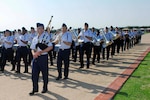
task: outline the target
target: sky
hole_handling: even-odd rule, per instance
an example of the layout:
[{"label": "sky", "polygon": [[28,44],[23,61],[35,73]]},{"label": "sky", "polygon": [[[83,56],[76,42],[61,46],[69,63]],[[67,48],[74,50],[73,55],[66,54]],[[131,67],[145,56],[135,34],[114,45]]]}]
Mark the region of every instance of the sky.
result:
[{"label": "sky", "polygon": [[0,3],[0,31],[2,31],[6,29],[14,30],[15,29],[21,29],[22,27],[26,27],[27,31],[28,29],[29,31],[31,26],[36,28],[36,23],[38,22],[43,23],[46,27],[52,15],[53,17],[52,21],[50,26],[54,26],[55,29],[61,28],[62,23],[66,23],[68,27],[79,28],[83,28],[85,22],[89,23],[89,27],[93,27],[97,28],[109,26],[117,26],[121,27],[128,26],[150,26],[150,0],[1,0]]}]

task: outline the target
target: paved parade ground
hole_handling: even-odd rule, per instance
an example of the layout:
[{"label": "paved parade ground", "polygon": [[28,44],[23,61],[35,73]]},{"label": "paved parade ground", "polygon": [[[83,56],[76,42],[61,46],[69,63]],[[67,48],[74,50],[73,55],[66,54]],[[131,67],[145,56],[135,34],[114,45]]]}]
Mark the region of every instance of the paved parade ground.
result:
[{"label": "paved parade ground", "polygon": [[[21,74],[17,74],[14,72],[10,71],[11,69],[10,63],[6,63],[8,64],[5,68],[5,72],[3,73],[0,72],[0,100],[95,100],[102,100],[109,99],[105,97],[112,97],[116,91],[114,88],[114,84],[112,83],[116,82],[116,79],[120,76],[128,69],[135,69],[130,66],[132,65],[137,66],[138,64],[146,54],[149,50],[150,44],[150,34],[144,34],[142,37],[141,43],[126,51],[115,56],[108,61],[103,63],[97,63],[96,61],[95,66],[91,64],[89,69],[84,68],[79,70],[80,64],[78,61],[76,63],[72,61],[70,61],[70,66],[69,79],[67,80],[63,80],[56,81],[55,78],[57,77],[56,60],[54,60],[54,66],[49,66],[49,79],[48,92],[44,94],[41,93],[42,89],[42,79],[40,76],[39,83],[39,92],[33,96],[29,96],[29,91],[30,93],[32,89],[31,72],[31,66],[29,66],[29,71],[28,75],[23,73],[24,69],[23,65],[21,69]],[[120,85],[123,81],[117,81]],[[108,93],[105,92],[109,89]],[[109,95],[110,92],[113,95]],[[119,85],[115,84],[117,85],[115,86],[121,86]]]}]

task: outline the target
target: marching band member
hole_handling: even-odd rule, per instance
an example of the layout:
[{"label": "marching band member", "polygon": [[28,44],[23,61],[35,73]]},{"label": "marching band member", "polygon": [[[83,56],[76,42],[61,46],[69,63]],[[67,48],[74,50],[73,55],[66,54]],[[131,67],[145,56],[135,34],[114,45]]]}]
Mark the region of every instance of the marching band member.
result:
[{"label": "marching band member", "polygon": [[[102,55],[102,59],[105,60],[105,47],[103,46],[104,42],[102,42],[102,50],[101,48]],[[104,40],[104,38],[105,32],[104,35],[101,31],[100,34]]]},{"label": "marching band member", "polygon": [[[93,26],[91,30],[92,34],[92,40],[94,36],[96,36],[97,33],[96,32],[95,28]],[[92,52],[94,45],[92,41],[89,43],[91,43],[90,48],[90,57],[91,59],[91,54],[93,51]]]},{"label": "marching band member", "polygon": [[57,76],[56,80],[60,80],[62,77],[62,61],[64,61],[64,79],[68,79],[69,71],[69,62],[70,50],[72,42],[72,37],[71,33],[67,31],[67,26],[66,24],[62,24],[62,32],[60,33],[58,39],[57,37],[57,41],[55,41],[56,45],[59,41],[60,43],[60,45],[57,58],[57,64],[58,78]]},{"label": "marching band member", "polygon": [[5,36],[3,40],[2,53],[1,57],[2,55],[1,65],[1,71],[4,72],[4,68],[6,64],[6,60],[7,60],[11,61],[12,67],[12,71],[14,68],[13,55],[14,52],[12,48],[14,42],[14,38],[11,36],[11,32],[9,30],[5,30],[7,31],[4,31],[4,36]]},{"label": "marching band member", "polygon": [[17,30],[19,31],[14,34],[14,37],[15,41],[14,39],[14,44],[17,44],[17,39],[18,41],[20,34],[21,36],[21,30],[19,29]]},{"label": "marching band member", "polygon": [[[100,61],[100,53],[102,48],[102,44],[103,38],[100,34],[100,31],[98,29],[96,34],[94,34],[94,38],[93,36],[94,40],[94,52],[93,57],[92,64],[95,65],[95,60],[97,54],[97,60],[98,64]],[[99,41],[98,42],[98,40],[99,40]]]},{"label": "marching band member", "polygon": [[56,59],[56,55],[59,50],[59,46],[58,48],[56,44],[55,44],[57,41],[61,32],[61,29],[58,29],[54,34],[52,38],[53,49],[53,53],[54,59]]},{"label": "marching band member", "polygon": [[[108,41],[112,43],[113,42],[112,38],[113,40],[112,34],[108,31],[108,27],[106,27],[105,33],[105,37],[106,37]],[[106,47],[107,53],[107,60],[109,60],[110,50],[111,45],[109,45]]]},{"label": "marching band member", "polygon": [[[114,39],[112,44],[111,45],[111,49],[112,47],[111,52],[111,56],[113,57],[115,54],[116,42],[118,42]],[[111,33],[112,31],[111,37],[114,38],[115,38],[113,35],[113,34],[116,35],[116,33],[112,25],[110,28]]]},{"label": "marching band member", "polygon": [[23,26],[22,28],[22,32],[17,41],[18,45],[18,47],[16,53],[17,68],[17,69],[16,73],[20,73],[20,65],[21,59],[22,57],[25,65],[25,69],[24,73],[28,73],[28,64],[27,60],[28,50],[27,46],[29,38],[28,40],[28,36],[27,31]]},{"label": "marching band member", "polygon": [[49,36],[47,32],[44,32],[44,25],[40,23],[37,23],[37,36],[33,38],[35,39],[32,40],[31,47],[33,56],[32,69],[32,74],[33,90],[28,94],[30,95],[34,95],[35,92],[38,92],[38,82],[40,71],[42,72],[43,82],[43,88],[42,93],[46,93],[48,90],[48,51],[52,50],[53,46],[52,48],[52,42],[51,44]]},{"label": "marching band member", "polygon": [[[73,60],[75,57],[75,42],[73,38],[72,40],[72,44],[70,50],[71,48],[71,54]],[[69,27],[68,31],[71,32],[72,32],[72,29],[71,31],[72,27]]]},{"label": "marching band member", "polygon": [[128,49],[127,50],[129,49],[130,38],[128,30],[126,30],[125,33],[125,39],[124,50]]},{"label": "marching band member", "polygon": [[[77,55],[80,49],[80,44],[79,43],[75,43],[75,52],[74,57],[74,61],[75,63],[77,59]],[[79,27],[77,31],[77,36],[80,34],[81,30]],[[80,57],[80,54],[79,55]]]},{"label": "marching band member", "polygon": [[125,38],[125,34],[122,30],[121,28],[120,33],[120,45],[122,53],[124,50],[124,44]]},{"label": "marching band member", "polygon": [[29,65],[31,65],[31,60],[32,62],[33,57],[30,46],[31,46],[32,41],[33,39],[37,34],[34,28],[35,27],[31,27],[31,33],[27,36],[29,36],[28,47],[29,45],[28,51],[29,51],[28,64]]},{"label": "marching band member", "polygon": [[135,46],[136,42],[137,30],[134,29],[133,31],[134,37],[134,44]]},{"label": "marching band member", "polygon": [[129,33],[130,37],[130,48],[134,46],[134,39],[135,35],[133,30],[132,29]]},{"label": "marching band member", "polygon": [[136,44],[140,43],[142,34],[144,34],[140,31],[139,30],[136,34]]},{"label": "marching band member", "polygon": [[[53,49],[48,52],[50,59],[50,63],[52,64],[50,64],[52,67],[53,63],[53,53],[55,46],[53,42]],[[50,41],[51,43],[53,40],[53,35],[50,29],[50,27],[48,27],[47,26],[46,31],[49,35]]]},{"label": "marching band member", "polygon": [[120,49],[121,39],[120,35],[121,37],[121,34],[118,28],[118,27],[115,28],[116,38],[117,36],[116,40],[117,52],[119,55]]},{"label": "marching band member", "polygon": [[84,51],[86,53],[87,61],[87,68],[89,68],[90,62],[90,51],[91,47],[90,49],[91,45],[92,37],[92,32],[88,29],[88,25],[86,22],[84,25],[84,31],[79,34],[78,38],[80,38],[80,37],[84,39],[84,42],[82,47],[81,45],[80,52],[80,68],[84,68],[84,62],[83,64],[84,61],[83,59],[84,55]]}]

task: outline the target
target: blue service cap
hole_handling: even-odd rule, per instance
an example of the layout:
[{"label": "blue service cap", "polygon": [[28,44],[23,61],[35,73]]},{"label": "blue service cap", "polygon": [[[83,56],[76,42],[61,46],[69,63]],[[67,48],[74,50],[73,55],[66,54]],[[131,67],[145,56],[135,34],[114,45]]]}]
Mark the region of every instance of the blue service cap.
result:
[{"label": "blue service cap", "polygon": [[62,27],[66,27],[67,29],[67,25],[64,23],[63,22]]},{"label": "blue service cap", "polygon": [[37,23],[37,25],[36,23],[37,27],[43,27],[44,29],[44,25],[41,23]]},{"label": "blue service cap", "polygon": [[6,32],[10,32],[11,34],[11,31],[7,29],[3,32],[5,33]]},{"label": "blue service cap", "polygon": [[83,24],[86,26],[88,26],[88,23]]},{"label": "blue service cap", "polygon": [[26,30],[26,28],[24,27],[22,27],[22,30]]}]

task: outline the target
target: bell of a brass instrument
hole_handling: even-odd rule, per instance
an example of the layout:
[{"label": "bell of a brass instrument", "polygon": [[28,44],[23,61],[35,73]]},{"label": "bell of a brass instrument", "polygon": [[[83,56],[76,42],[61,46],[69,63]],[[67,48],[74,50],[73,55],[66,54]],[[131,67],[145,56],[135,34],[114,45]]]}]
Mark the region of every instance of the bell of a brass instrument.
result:
[{"label": "bell of a brass instrument", "polygon": [[113,40],[115,40],[119,38],[120,38],[120,34],[116,34],[111,31],[110,32],[113,36]]},{"label": "bell of a brass instrument", "polygon": [[116,34],[111,31],[108,32],[111,33],[113,37],[113,40],[117,39],[116,38]]},{"label": "bell of a brass instrument", "polygon": [[93,37],[92,43],[96,45],[99,45],[100,43],[100,39],[98,39],[94,34]]},{"label": "bell of a brass instrument", "polygon": [[75,30],[73,29],[74,30],[70,30],[70,31],[72,35],[72,39],[75,41],[77,41],[78,37]]}]

